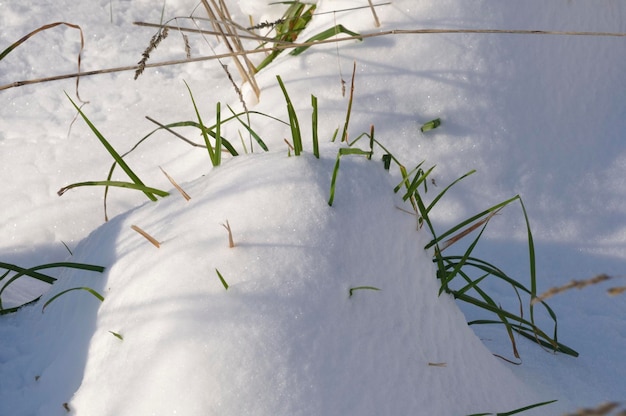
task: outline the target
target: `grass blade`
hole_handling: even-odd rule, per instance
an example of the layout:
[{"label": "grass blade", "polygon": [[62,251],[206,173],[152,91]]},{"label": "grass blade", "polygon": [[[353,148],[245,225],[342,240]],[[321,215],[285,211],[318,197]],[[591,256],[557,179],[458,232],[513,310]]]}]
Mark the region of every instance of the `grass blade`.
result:
[{"label": "grass blade", "polygon": [[42,313],[43,313],[46,307],[52,302],[61,296],[69,292],[77,290],[82,290],[86,291],[90,293],[101,301],[101,302],[104,301],[104,297],[94,290],[88,287],[74,287],[76,288],[71,288],[63,291],[57,294],[51,298],[43,305],[42,309]]},{"label": "grass blade", "polygon": [[319,154],[318,131],[318,114],[317,97],[311,94],[311,101],[313,110],[312,111],[312,130],[313,152],[315,157],[319,159]]},{"label": "grass blade", "polygon": [[212,146],[208,137],[207,130],[204,125],[194,98],[191,90],[188,84],[184,81],[190,95],[192,102],[198,121],[207,150],[209,154],[210,159],[213,165],[213,166],[217,166],[215,162],[216,162],[215,153],[213,146]]},{"label": "grass blade", "polygon": [[115,181],[86,181],[88,182],[73,183],[75,184],[68,185],[60,189],[57,193],[60,197],[62,195],[67,191],[76,187],[89,186],[97,186],[118,187],[123,188],[140,190],[144,192],[163,197],[169,196],[169,193],[155,188],[148,187],[142,184],[138,184],[129,182]]},{"label": "grass blade", "polygon": [[371,152],[366,151],[356,148],[340,148],[338,152],[335,165],[333,171],[330,188],[330,196],[328,201],[328,205],[331,206],[333,205],[335,193],[336,181],[339,169],[341,156],[348,155],[361,155],[370,156]]},{"label": "grass blade", "polygon": [[284,95],[287,105],[287,109],[289,118],[289,122],[291,129],[292,138],[294,149],[295,156],[299,156],[303,150],[302,145],[301,131],[299,125],[298,118],[290,98],[281,77],[277,75],[277,79],[281,89]]},{"label": "grass blade", "polygon": [[359,290],[365,290],[382,291],[379,288],[371,286],[360,286],[356,287],[353,287],[349,289],[349,297],[351,297],[353,296],[353,292]]},{"label": "grass blade", "polygon": [[306,45],[295,48],[290,54],[296,56],[306,51],[309,47],[313,46],[312,42],[314,42],[328,39],[340,33],[346,34],[355,39],[361,41],[362,39],[359,33],[351,31],[344,26],[340,24],[321,32],[314,36],[308,39],[304,42]]},{"label": "grass blade", "polygon": [[[126,163],[123,159],[98,130],[70,97],[67,93],[65,93],[67,97],[86,123],[112,157],[137,186],[145,186],[139,178]],[[155,194],[145,190],[143,191],[150,200],[155,201],[157,200]]]},{"label": "grass blade", "polygon": [[[104,267],[100,266],[81,263],[67,262],[60,262],[44,264],[29,268],[25,268],[12,264],[0,262],[0,267],[8,271],[0,277],[0,281],[7,277],[10,271],[16,272],[0,289],[0,311],[4,310],[2,306],[1,297],[2,294],[6,288],[18,279],[24,276],[27,276],[48,284],[53,284],[57,279],[49,275],[38,272],[40,270],[51,268],[57,268],[62,267],[102,273],[105,269]],[[15,309],[20,307],[25,305],[21,305]]]},{"label": "grass blade", "polygon": [[228,290],[229,286],[222,275],[217,268],[215,270],[217,274],[217,275],[225,289],[226,290]]}]

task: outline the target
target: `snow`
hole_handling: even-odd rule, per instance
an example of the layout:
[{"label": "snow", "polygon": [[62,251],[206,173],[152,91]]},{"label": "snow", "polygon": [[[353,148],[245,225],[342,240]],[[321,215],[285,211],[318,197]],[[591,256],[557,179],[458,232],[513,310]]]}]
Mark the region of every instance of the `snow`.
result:
[{"label": "snow", "polygon": [[[64,415],[87,415],[212,414],[297,415],[464,414],[507,411],[549,399],[559,402],[523,414],[561,414],[608,401],[625,401],[626,301],[606,296],[606,285],[561,294],[549,301],[559,317],[559,340],[580,352],[579,358],[550,353],[523,339],[517,340],[523,364],[515,366],[493,355],[512,357],[503,328],[468,327],[465,322],[483,315],[439,293],[426,229],[416,230],[416,218],[398,208],[411,209],[392,189],[400,181],[396,172],[383,170],[379,152],[371,161],[359,156],[343,156],[332,208],[327,203],[338,144],[328,142],[335,129],[343,125],[348,98],[340,90],[357,63],[350,133],[352,139],[375,124],[377,138],[411,168],[425,159],[440,189],[471,169],[479,170],[451,191],[432,214],[441,230],[519,192],[529,212],[537,251],[538,291],[605,272],[621,279],[626,265],[623,198],[626,153],[621,144],[626,128],[624,38],[567,36],[443,34],[387,36],[312,48],[296,58],[284,53],[255,77],[262,91],[258,104],[247,85],[242,88],[250,109],[286,119],[286,107],[275,75],[283,77],[304,128],[305,155],[292,157],[282,139],[289,136],[288,126],[254,115],[251,122],[272,150],[235,157],[212,169],[205,150],[193,148],[165,132],[156,133],[125,159],[148,185],[171,191],[170,197],[151,203],[139,192],[115,189],[109,195],[110,221],[103,223],[101,188],[78,188],[58,198],[56,191],[68,183],[104,179],[113,161],[80,119],[63,93],[74,94],[74,79],[4,89],[0,109],[0,196],[4,221],[0,225],[0,261],[27,267],[64,260],[105,266],[104,274],[62,268],[52,274],[60,278],[37,304],[0,317],[0,415]],[[383,26],[376,28],[370,9],[323,13],[367,5],[367,1],[318,1],[317,14],[302,39],[338,22],[361,34],[394,29],[439,28],[489,28],[626,32],[623,2],[528,1],[523,3],[398,0],[376,9]],[[184,81],[188,83],[208,125],[219,101],[241,111],[238,98],[218,62],[208,61],[148,70],[135,82],[132,71],[82,77],[79,89],[87,116],[119,151],[126,151],[154,128],[145,115],[164,123],[195,119]],[[62,0],[26,7],[16,2],[0,2],[0,45],[8,45],[39,26],[59,20],[81,25],[85,37],[82,70],[130,65],[138,61],[154,30],[131,25],[134,20],[159,22],[162,8],[146,1],[77,3]],[[32,37],[0,62],[0,84],[75,71],[80,42],[77,30],[61,26]],[[521,210],[511,206],[493,219],[478,248],[480,255],[526,283],[529,269]],[[249,1],[228,3],[235,20],[274,20],[282,8]],[[4,307],[22,304],[47,289],[22,278],[1,295]],[[319,98],[321,159],[312,157],[309,133],[311,93]],[[152,62],[185,58],[180,34],[172,33],[152,55]],[[165,17],[188,16],[196,4],[180,0],[165,2]],[[41,310],[43,303],[64,289],[87,286],[106,297],[102,303],[85,291],[68,292]],[[211,54],[216,41],[190,37],[193,55]],[[515,294],[486,282],[503,306],[515,305]],[[186,202],[159,171],[161,165],[192,197]],[[238,146],[240,124],[225,123],[222,134]],[[440,116],[442,127],[422,135],[419,125]],[[130,228],[138,225],[162,243],[158,249]],[[235,246],[229,249],[226,220],[232,228]],[[216,273],[217,268],[230,286],[226,291]],[[182,130],[198,143],[197,130]],[[126,179],[119,168],[114,178]]]}]

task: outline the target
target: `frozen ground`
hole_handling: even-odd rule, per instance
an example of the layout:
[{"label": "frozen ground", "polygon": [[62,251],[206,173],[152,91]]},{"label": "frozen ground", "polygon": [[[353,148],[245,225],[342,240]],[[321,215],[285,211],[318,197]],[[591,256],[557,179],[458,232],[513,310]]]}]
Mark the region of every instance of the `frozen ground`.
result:
[{"label": "frozen ground", "polygon": [[[398,178],[385,172],[379,162],[349,157],[342,162],[334,207],[326,205],[336,145],[324,144],[320,162],[310,155],[310,138],[305,138],[306,156],[287,158],[287,127],[259,116],[252,121],[272,151],[237,158],[212,171],[205,151],[189,146],[165,132],[156,134],[126,160],[150,186],[171,189],[160,165],[192,195],[188,203],[175,193],[158,203],[145,203],[143,193],[114,189],[109,196],[110,221],[103,225],[101,188],[78,188],[58,198],[57,189],[72,182],[105,179],[112,160],[82,121],[72,122],[75,112],[63,92],[74,95],[73,79],[0,90],[0,198],[2,205],[0,261],[28,267],[67,259],[66,243],[74,253],[69,260],[106,266],[105,274],[63,271],[48,297],[68,287],[89,286],[106,296],[103,304],[86,292],[71,292],[51,304],[42,315],[40,304],[0,318],[0,415],[65,415],[64,403],[78,415],[163,414],[462,414],[503,411],[544,400],[559,400],[535,414],[559,414],[608,401],[625,401],[626,301],[606,296],[606,285],[565,293],[549,301],[559,317],[559,340],[579,351],[579,358],[551,354],[520,338],[521,365],[513,366],[489,353],[512,357],[504,330],[479,328],[476,337],[464,322],[480,315],[436,294],[437,283],[428,253],[421,250],[429,235],[414,230],[415,219],[395,208],[403,203],[391,192]],[[310,93],[319,97],[321,138],[328,139],[343,122],[347,101],[340,90],[356,62],[355,98],[350,128],[352,138],[375,124],[377,138],[407,165],[437,165],[434,175],[439,189],[473,168],[479,171],[455,187],[433,214],[441,230],[515,194],[521,194],[529,213],[537,250],[538,291],[602,273],[613,275],[623,285],[626,246],[625,195],[626,69],[624,37],[599,37],[447,34],[388,36],[313,48],[296,58],[285,54],[256,76],[262,92],[258,104],[247,87],[242,88],[251,109],[286,119],[285,105],[275,75],[284,79],[305,131],[309,132]],[[400,1],[377,7],[382,26],[376,29],[371,10],[324,13],[368,4],[356,1],[320,1],[308,34],[338,23],[362,34],[391,29],[474,28],[626,32],[626,5],[619,1],[588,2]],[[146,70],[136,82],[131,71],[80,78],[80,96],[90,103],[82,109],[115,147],[124,152],[155,127],[144,116],[166,123],[195,118],[183,79],[189,84],[208,124],[218,101],[240,109],[239,101],[218,62],[204,62]],[[60,1],[27,5],[14,1],[0,3],[0,50],[41,25],[59,20],[80,25],[84,34],[83,71],[129,65],[138,61],[154,30],[131,25],[133,21],[159,22],[162,4],[150,2]],[[74,71],[80,43],[77,29],[58,27],[35,36],[0,61],[0,85]],[[493,219],[478,249],[481,255],[526,283],[529,275],[523,216],[512,206]],[[228,3],[236,21],[276,19],[282,8],[254,1]],[[26,302],[42,288],[24,280],[1,294],[4,307]],[[185,58],[181,36],[173,32],[152,55],[153,62]],[[164,16],[189,16],[195,3],[167,0]],[[215,40],[191,36],[192,56],[210,54]],[[137,224],[163,242],[158,250],[129,228]],[[444,122],[439,129],[421,135],[419,125],[438,116]],[[237,125],[224,125],[224,135],[238,144]],[[226,219],[233,228],[236,248],[227,248]],[[512,304],[512,295],[493,287],[503,305]],[[361,290],[348,297],[351,286],[375,286],[382,291]],[[217,267],[231,286],[226,292],[214,271]]]}]

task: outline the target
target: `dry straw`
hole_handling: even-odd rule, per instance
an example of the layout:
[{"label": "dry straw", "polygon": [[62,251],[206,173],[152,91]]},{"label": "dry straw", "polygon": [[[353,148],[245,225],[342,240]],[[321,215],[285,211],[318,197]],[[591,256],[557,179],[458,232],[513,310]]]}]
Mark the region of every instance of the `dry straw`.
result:
[{"label": "dry straw", "polygon": [[[172,60],[142,65],[135,65],[66,74],[30,80],[19,81],[0,86],[0,90],[27,85],[77,77],[125,71],[184,64],[195,62],[232,58],[236,61],[236,65],[246,80],[251,84],[258,95],[258,88],[251,73],[251,69],[248,59],[248,55],[262,53],[269,53],[276,50],[315,46],[324,44],[360,40],[373,37],[407,35],[448,34],[501,34],[524,35],[559,36],[612,37],[626,37],[626,33],[612,32],[588,32],[566,31],[478,29],[433,29],[393,30],[322,40],[310,42],[286,42],[258,35],[248,31],[244,34],[238,32],[235,28],[242,28],[231,21],[219,20],[219,18],[230,19],[230,15],[226,11],[216,12],[214,7],[207,3],[209,9],[213,11],[216,21],[221,22],[220,29],[211,31],[148,23],[135,22],[137,25],[162,28],[163,30],[172,28],[185,32],[220,36],[223,41],[233,38],[234,42],[229,42],[229,52],[221,54],[216,54],[188,59]],[[269,43],[272,43],[273,47],[247,49],[243,48],[241,39],[247,39]],[[248,70],[246,71],[239,58],[243,59]],[[221,6],[224,2],[220,1]]]},{"label": "dry straw", "polygon": [[[605,274],[601,274],[585,280],[573,280],[562,286],[550,288],[547,291],[536,297],[531,302],[532,305],[543,301],[563,292],[573,289],[581,289],[604,282],[614,278]],[[606,292],[610,295],[617,295],[626,291],[626,286],[618,287],[609,288]]]}]

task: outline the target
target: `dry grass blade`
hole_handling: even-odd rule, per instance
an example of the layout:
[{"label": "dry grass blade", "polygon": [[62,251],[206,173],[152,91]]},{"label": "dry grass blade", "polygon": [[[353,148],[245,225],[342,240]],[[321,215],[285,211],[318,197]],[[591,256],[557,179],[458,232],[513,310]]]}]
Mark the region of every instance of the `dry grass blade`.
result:
[{"label": "dry grass blade", "polygon": [[163,168],[159,166],[159,168],[167,178],[170,182],[179,192],[188,202],[191,198],[175,181]]},{"label": "dry grass blade", "polygon": [[[614,402],[610,402],[599,405],[597,408],[586,408],[580,409],[574,413],[571,413],[563,416],[607,416],[614,410],[618,408],[619,404]],[[619,415],[624,415],[626,411],[622,411]]]},{"label": "dry grass blade", "polygon": [[535,304],[542,301],[550,298],[558,294],[574,288],[578,289],[582,289],[588,286],[597,284],[608,280],[612,278],[612,277],[605,274],[601,274],[596,276],[589,279],[579,281],[577,280],[573,280],[569,283],[565,285],[548,289],[547,291],[536,297],[532,299],[531,304]]},{"label": "dry grass blade", "polygon": [[[362,34],[357,37],[349,37],[335,38],[311,42],[293,43],[288,42],[276,44],[270,48],[263,48],[248,50],[234,51],[227,53],[186,59],[165,61],[151,64],[146,64],[144,68],[150,68],[184,64],[212,60],[218,60],[223,58],[244,56],[250,54],[267,53],[280,49],[287,49],[308,46],[322,45],[323,44],[359,40],[376,37],[393,35],[448,34],[502,34],[535,35],[580,36],[611,37],[626,37],[626,33],[614,32],[574,32],[527,30],[505,30],[483,29],[419,29],[417,30],[395,30],[366,34]],[[10,84],[0,86],[0,90],[64,79],[118,72],[138,70],[139,65],[133,65],[53,76],[30,80],[17,81]],[[193,31],[206,34],[217,34],[213,32],[194,29],[176,28],[183,31]],[[263,41],[269,42],[273,40],[260,37]],[[236,34],[236,36],[243,39],[243,35]],[[227,37],[235,35],[223,34]],[[253,35],[253,39],[259,39]]]},{"label": "dry grass blade", "polygon": [[228,219],[225,224],[220,224],[227,230],[228,234],[229,248],[234,248],[235,246],[232,233],[232,230],[228,221]]},{"label": "dry grass blade", "polygon": [[[15,42],[3,51],[0,55],[0,61],[8,55],[12,51],[33,36],[40,32],[62,25],[78,30],[80,34],[80,49],[77,58],[77,73],[80,74],[81,70],[81,55],[84,48],[84,37],[82,29],[79,25],[65,22],[56,22],[42,26],[26,35],[19,40]],[[78,89],[80,77],[76,75],[76,98],[82,103],[87,103],[80,98]]]},{"label": "dry grass blade", "polygon": [[459,233],[447,240],[439,247],[439,251],[441,252],[455,243],[470,233],[488,222],[491,218],[497,214],[500,210],[499,209],[489,214],[485,219],[484,219],[476,223]]},{"label": "dry grass blade", "polygon": [[[202,0],[202,3],[213,25],[217,36],[222,40],[229,51],[233,53],[233,60],[243,80],[250,84],[258,100],[260,94],[260,90],[254,77],[255,70],[254,66],[247,56],[246,51],[241,41],[239,33],[233,28],[232,19],[227,7],[223,0],[220,0],[218,5],[215,0],[211,0],[210,5],[208,0]],[[247,71],[239,59],[241,55],[247,69]]]},{"label": "dry grass blade", "polygon": [[375,25],[376,27],[380,27],[380,22],[378,18],[377,14],[375,10],[374,3],[373,5],[372,0],[368,0],[375,22]]},{"label": "dry grass blade", "polygon": [[439,362],[437,363],[433,362],[429,362],[428,365],[428,366],[435,367],[447,367],[447,363],[443,362]]},{"label": "dry grass blade", "polygon": [[626,292],[626,286],[620,286],[622,287],[617,287],[609,288],[607,291],[609,295],[614,296],[621,294],[625,292]]},{"label": "dry grass blade", "polygon": [[156,247],[160,249],[160,244],[155,238],[150,235],[145,231],[139,227],[135,225],[131,225],[131,229],[132,229],[141,235],[145,238]]}]

